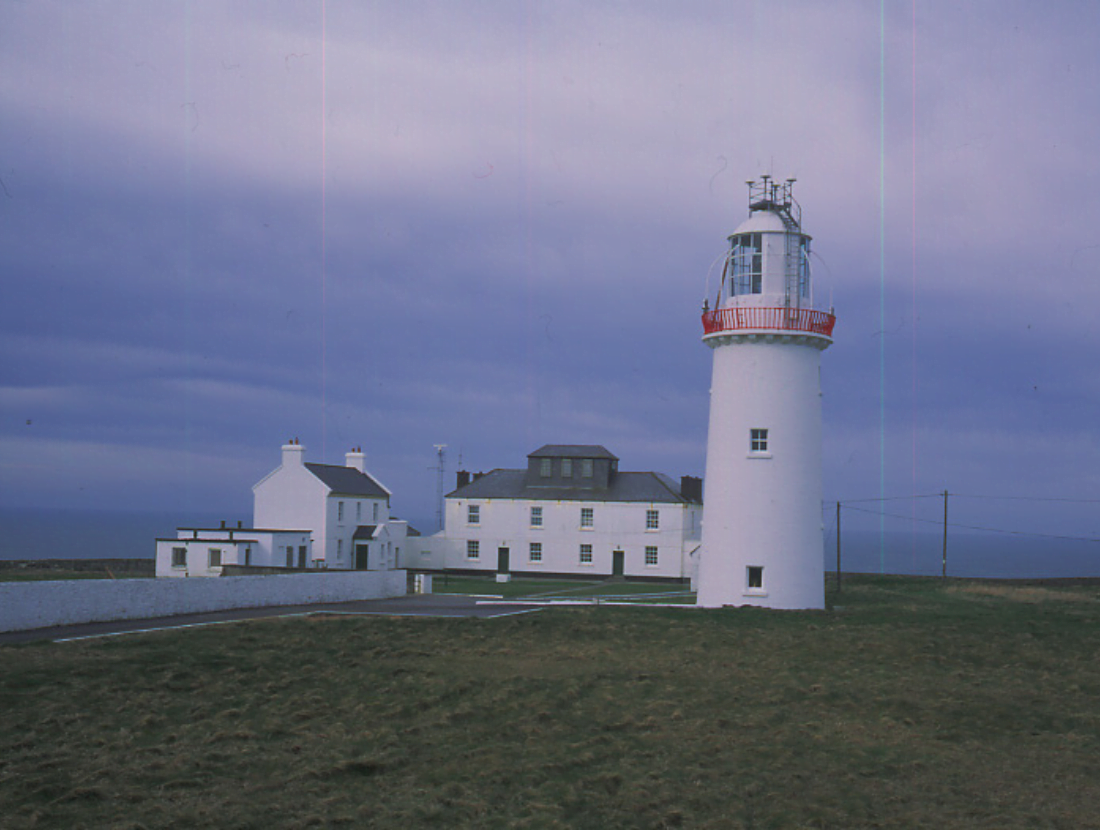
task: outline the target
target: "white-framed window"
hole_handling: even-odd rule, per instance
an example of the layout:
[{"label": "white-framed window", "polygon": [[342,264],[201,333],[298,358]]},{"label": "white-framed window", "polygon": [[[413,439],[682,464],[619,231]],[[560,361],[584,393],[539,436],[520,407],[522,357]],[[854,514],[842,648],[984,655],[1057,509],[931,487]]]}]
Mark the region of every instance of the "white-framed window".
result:
[{"label": "white-framed window", "polygon": [[340,523],[344,520],[344,511],[345,505],[343,501],[338,501],[338,514],[337,518]]},{"label": "white-framed window", "polygon": [[357,523],[361,521],[362,517],[362,502],[358,501],[356,503],[356,519]]},{"label": "white-framed window", "polygon": [[187,567],[187,547],[172,547],[172,567]]},{"label": "white-framed window", "polygon": [[580,509],[580,528],[594,528],[594,508],[585,507]]},{"label": "white-framed window", "polygon": [[647,509],[646,514],[646,530],[659,530],[659,510],[655,509]]},{"label": "white-framed window", "polygon": [[764,453],[768,452],[768,429],[764,428],[752,428],[750,431],[750,451],[754,453]]},{"label": "white-framed window", "polygon": [[468,540],[466,547],[466,558],[469,560],[478,560],[480,555],[479,542],[478,540]]},{"label": "white-framed window", "polygon": [[592,564],[593,560],[592,549],[592,544],[581,544],[579,550],[579,560],[580,564]]},{"label": "white-framed window", "polygon": [[593,478],[593,459],[585,459],[581,459],[581,478]]},{"label": "white-framed window", "polygon": [[540,528],[543,526],[543,508],[540,506],[531,506],[530,511],[530,526]]},{"label": "white-framed window", "polygon": [[529,562],[542,562],[542,543],[537,542],[529,543]]},{"label": "white-framed window", "polygon": [[571,458],[563,458],[561,462],[561,477],[568,478],[572,477],[573,471],[573,463]]},{"label": "white-framed window", "polygon": [[762,235],[758,232],[737,235],[731,240],[732,246],[728,262],[729,293],[732,296],[762,293]]},{"label": "white-framed window", "polygon": [[480,522],[480,505],[473,504],[469,504],[467,510],[467,520],[469,525],[478,525]]},{"label": "white-framed window", "polygon": [[208,567],[217,567],[221,566],[221,556],[222,552],[220,548],[208,548]]},{"label": "white-framed window", "polygon": [[644,561],[646,566],[654,566],[658,565],[658,546],[647,546],[645,548]]},{"label": "white-framed window", "polygon": [[540,476],[544,478],[549,478],[552,474],[552,459],[548,458],[544,458],[540,460]]},{"label": "white-framed window", "polygon": [[746,587],[750,590],[763,590],[764,585],[763,578],[763,566],[750,566],[746,567]]}]

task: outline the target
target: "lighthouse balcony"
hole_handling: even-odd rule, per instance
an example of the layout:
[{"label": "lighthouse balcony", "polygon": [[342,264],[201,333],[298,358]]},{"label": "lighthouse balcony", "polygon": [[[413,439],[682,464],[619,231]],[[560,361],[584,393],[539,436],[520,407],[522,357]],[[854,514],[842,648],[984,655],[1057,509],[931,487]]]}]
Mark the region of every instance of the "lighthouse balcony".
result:
[{"label": "lighthouse balcony", "polygon": [[728,307],[711,310],[703,313],[704,338],[714,335],[760,333],[801,333],[831,338],[836,316],[823,310],[776,307],[751,307]]}]

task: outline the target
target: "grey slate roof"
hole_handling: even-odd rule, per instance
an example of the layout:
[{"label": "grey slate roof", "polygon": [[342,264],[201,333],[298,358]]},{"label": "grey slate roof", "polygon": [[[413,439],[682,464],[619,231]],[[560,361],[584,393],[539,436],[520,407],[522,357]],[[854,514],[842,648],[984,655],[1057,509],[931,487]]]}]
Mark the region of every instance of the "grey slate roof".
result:
[{"label": "grey slate roof", "polygon": [[378,525],[367,525],[363,526],[358,526],[353,536],[353,540],[369,539],[373,539],[377,530]]},{"label": "grey slate roof", "polygon": [[369,475],[350,467],[315,463],[306,463],[305,467],[326,485],[334,494],[383,498],[389,497],[389,493],[382,485]]},{"label": "grey slate roof", "polygon": [[588,489],[576,487],[530,487],[526,485],[527,470],[496,469],[447,494],[447,498],[487,498],[556,501],[685,503],[689,500],[681,498],[679,485],[671,478],[663,474],[652,472],[619,472],[613,478],[608,489]]},{"label": "grey slate roof", "polygon": [[602,458],[616,460],[619,459],[602,445],[565,445],[547,444],[528,455],[528,458],[553,457],[558,458],[562,457],[571,458]]}]

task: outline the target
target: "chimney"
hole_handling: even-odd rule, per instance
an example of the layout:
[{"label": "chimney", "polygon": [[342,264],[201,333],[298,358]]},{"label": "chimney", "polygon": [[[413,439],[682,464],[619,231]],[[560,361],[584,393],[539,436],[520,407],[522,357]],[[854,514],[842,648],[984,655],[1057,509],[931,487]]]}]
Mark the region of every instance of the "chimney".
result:
[{"label": "chimney", "polygon": [[702,503],[703,499],[702,484],[702,478],[690,476],[681,476],[681,496],[686,500],[697,503]]},{"label": "chimney", "polygon": [[282,446],[282,466],[285,468],[297,466],[302,466],[303,462],[304,448],[296,438],[288,441],[288,443]]},{"label": "chimney", "polygon": [[346,453],[346,462],[345,466],[355,469],[361,473],[365,473],[365,455],[359,446]]},{"label": "chimney", "polygon": [[470,473],[466,471],[457,471],[457,481],[456,488],[464,487],[470,483]]}]

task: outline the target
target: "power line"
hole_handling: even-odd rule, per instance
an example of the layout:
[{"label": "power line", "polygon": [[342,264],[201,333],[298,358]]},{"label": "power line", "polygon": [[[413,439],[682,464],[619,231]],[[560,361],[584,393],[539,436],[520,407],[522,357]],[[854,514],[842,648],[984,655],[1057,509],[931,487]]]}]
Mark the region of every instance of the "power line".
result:
[{"label": "power line", "polygon": [[887,497],[858,499],[840,500],[841,505],[857,503],[909,500],[928,498],[942,498],[943,494],[942,491],[934,494]]},{"label": "power line", "polygon": [[[1080,537],[1012,530],[952,523],[947,523],[948,527],[1016,535],[1074,541],[1100,542],[1100,538],[1088,537]],[[849,507],[846,509],[878,516],[894,518],[943,526],[944,523],[940,520],[922,518],[882,512],[853,507]],[[841,502],[842,507],[846,504]]]}]

